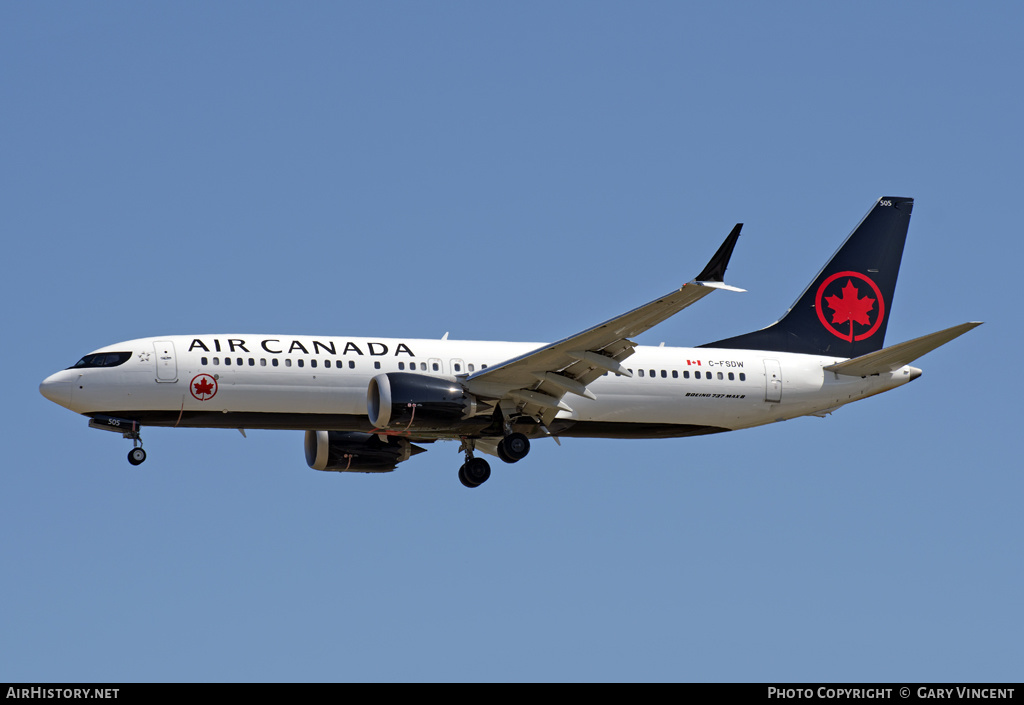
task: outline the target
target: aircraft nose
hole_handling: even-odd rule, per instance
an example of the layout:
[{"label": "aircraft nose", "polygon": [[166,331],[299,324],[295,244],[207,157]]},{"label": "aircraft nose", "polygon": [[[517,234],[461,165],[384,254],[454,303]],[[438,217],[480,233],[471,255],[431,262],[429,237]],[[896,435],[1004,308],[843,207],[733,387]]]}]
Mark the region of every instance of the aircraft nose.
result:
[{"label": "aircraft nose", "polygon": [[68,407],[71,402],[72,382],[63,372],[59,372],[48,377],[40,384],[39,389],[41,394],[48,399],[64,407]]}]

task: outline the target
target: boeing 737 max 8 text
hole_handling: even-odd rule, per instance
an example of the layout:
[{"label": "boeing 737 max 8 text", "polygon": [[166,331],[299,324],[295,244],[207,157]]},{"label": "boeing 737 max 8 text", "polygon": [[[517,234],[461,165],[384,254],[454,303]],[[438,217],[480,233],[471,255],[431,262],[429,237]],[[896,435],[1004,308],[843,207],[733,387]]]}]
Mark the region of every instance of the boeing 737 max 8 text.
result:
[{"label": "boeing 737 max 8 text", "polygon": [[305,456],[311,468],[326,471],[387,472],[437,440],[458,440],[466,458],[458,473],[463,485],[476,488],[490,477],[490,466],[481,453],[512,463],[528,455],[531,439],[550,437],[666,438],[732,431],[806,415],[824,415],[845,404],[904,385],[922,374],[910,362],[980,324],[966,323],[886,348],[883,344],[913,204],[910,198],[880,198],[780,321],[760,330],[692,348],[639,346],[631,339],[718,289],[741,291],[724,283],[724,275],[742,226],[737,224],[704,269],[691,282],[649,303],[552,344],[361,337],[224,334],[182,335],[137,339],[101,348],[42,382],[39,389],[47,399],[88,417],[91,427],[119,432],[134,442],[128,461],[136,465],[146,460],[139,429],[145,426],[305,430]]}]

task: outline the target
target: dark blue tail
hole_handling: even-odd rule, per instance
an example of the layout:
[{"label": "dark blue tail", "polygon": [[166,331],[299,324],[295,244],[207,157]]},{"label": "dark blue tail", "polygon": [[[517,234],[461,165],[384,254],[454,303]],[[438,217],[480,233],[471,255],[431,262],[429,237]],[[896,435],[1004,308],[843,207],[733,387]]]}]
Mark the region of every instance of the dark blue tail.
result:
[{"label": "dark blue tail", "polygon": [[746,349],[828,355],[851,358],[873,352],[882,348],[913,205],[912,198],[882,197],[871,209],[785,315],[780,320],[764,329],[701,346],[709,348]]}]

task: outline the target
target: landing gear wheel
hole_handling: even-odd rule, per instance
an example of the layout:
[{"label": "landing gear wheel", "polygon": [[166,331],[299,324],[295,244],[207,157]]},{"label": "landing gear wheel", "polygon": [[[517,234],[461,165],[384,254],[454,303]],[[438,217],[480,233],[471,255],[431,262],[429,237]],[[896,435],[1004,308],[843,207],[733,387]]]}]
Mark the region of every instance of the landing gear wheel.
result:
[{"label": "landing gear wheel", "polygon": [[146,452],[140,447],[132,449],[128,454],[128,461],[131,465],[136,466],[142,464],[146,459]]},{"label": "landing gear wheel", "polygon": [[501,460],[510,464],[518,461],[510,457],[507,453],[504,448],[503,441],[500,441],[496,448],[496,453]]},{"label": "landing gear wheel", "polygon": [[497,451],[500,458],[507,463],[513,463],[517,462],[526,456],[530,450],[530,443],[528,438],[522,433],[512,433],[505,437],[498,444]]},{"label": "landing gear wheel", "polygon": [[490,467],[486,460],[482,458],[472,458],[465,463],[459,470],[459,478],[463,485],[470,488],[475,488],[487,481],[490,476]]}]

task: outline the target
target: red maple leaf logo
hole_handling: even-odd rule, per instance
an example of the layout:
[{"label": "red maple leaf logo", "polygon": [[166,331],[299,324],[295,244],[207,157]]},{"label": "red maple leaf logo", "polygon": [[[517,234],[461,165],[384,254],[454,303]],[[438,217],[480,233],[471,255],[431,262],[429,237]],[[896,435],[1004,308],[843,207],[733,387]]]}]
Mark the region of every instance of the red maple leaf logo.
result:
[{"label": "red maple leaf logo", "polygon": [[829,296],[825,297],[827,304],[833,311],[832,324],[840,324],[850,321],[850,339],[852,342],[854,336],[853,329],[853,324],[870,325],[869,313],[874,307],[875,299],[866,296],[861,299],[857,288],[850,278],[842,290],[842,296]]},{"label": "red maple leaf logo", "polygon": [[210,382],[205,379],[202,379],[194,385],[195,389],[197,395],[205,396],[210,394],[213,390],[213,386]]},{"label": "red maple leaf logo", "polygon": [[204,374],[200,374],[193,378],[191,385],[193,397],[201,401],[206,401],[213,397],[217,392],[217,384],[214,378]]},{"label": "red maple leaf logo", "polygon": [[[817,291],[814,308],[821,323],[829,332],[842,339],[852,342],[868,339],[879,330],[885,317],[885,302],[881,291],[875,282],[865,274],[852,271],[842,271],[831,275],[822,281]],[[844,278],[846,281],[845,286],[838,292],[842,295],[825,296],[826,291],[833,291]],[[860,297],[861,282],[867,285],[874,296]],[[835,326],[849,322],[848,331],[841,330]],[[855,332],[855,324],[868,327]],[[830,321],[827,312],[829,307],[833,312]]]}]

